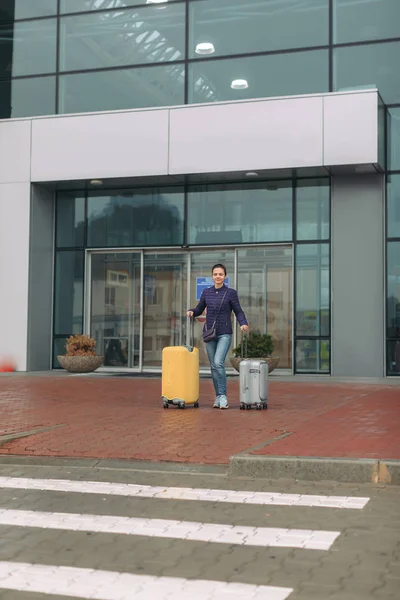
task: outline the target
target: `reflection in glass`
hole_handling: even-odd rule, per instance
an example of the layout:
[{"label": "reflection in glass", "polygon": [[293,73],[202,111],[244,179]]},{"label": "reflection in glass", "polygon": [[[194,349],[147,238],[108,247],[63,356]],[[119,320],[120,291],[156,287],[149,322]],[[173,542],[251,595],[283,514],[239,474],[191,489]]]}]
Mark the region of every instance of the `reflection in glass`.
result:
[{"label": "reflection in glass", "polygon": [[194,244],[252,243],[257,242],[288,241],[292,239],[292,182],[269,182],[207,185],[189,187],[188,200],[188,244]]},{"label": "reflection in glass", "polygon": [[389,115],[388,120],[388,170],[400,170],[400,108],[391,108],[387,110]]},{"label": "reflection in glass", "polygon": [[293,2],[293,0],[279,0],[279,9],[275,0],[212,0],[190,2],[189,57],[194,59],[202,55],[195,52],[199,43],[212,42],[215,49],[214,56],[229,55],[285,49],[327,45],[329,41],[329,0],[309,0],[305,2]]},{"label": "reflection in glass", "polygon": [[45,19],[36,21],[18,22],[11,25],[0,25],[0,78],[49,73],[56,72],[56,41],[57,19]]},{"label": "reflection in glass", "polygon": [[333,39],[334,43],[342,43],[384,39],[399,37],[399,30],[398,25],[400,21],[400,2],[397,0],[357,0],[356,2],[347,0],[333,0],[333,22],[334,26],[333,35]]},{"label": "reflection in glass", "polygon": [[57,196],[56,211],[56,247],[65,247],[84,246],[84,238],[85,200],[83,192],[59,192]]},{"label": "reflection in glass", "polygon": [[56,78],[51,76],[38,77],[8,80],[0,82],[0,118],[12,118],[34,116],[50,115],[55,113],[56,95]]},{"label": "reflection in glass", "polygon": [[297,245],[296,252],[296,336],[328,336],[330,331],[330,292],[329,269],[329,243],[324,244],[305,244]]},{"label": "reflection in glass", "polygon": [[60,64],[62,71],[93,69],[148,63],[175,61],[184,59],[185,43],[185,3],[166,5],[162,11],[156,6],[128,10],[88,14],[61,18]]},{"label": "reflection in glass", "polygon": [[97,352],[104,355],[104,367],[122,367],[133,368],[139,366],[140,339],[140,253],[126,253],[120,254],[112,253],[102,254],[92,254],[91,261],[91,298],[90,335],[95,338],[97,343]]},{"label": "reflection in glass", "polygon": [[183,245],[183,228],[184,196],[182,188],[170,187],[172,188],[155,188],[109,191],[89,193],[88,204],[88,247],[154,246]]},{"label": "reflection in glass", "polygon": [[54,327],[54,334],[68,334],[82,333],[83,319],[84,251],[57,251],[56,256],[55,281]]},{"label": "reflection in glass", "polygon": [[[197,304],[200,298],[201,290],[196,284],[198,277],[205,278],[210,278],[207,282],[207,288],[213,285],[211,270],[214,264],[221,263],[225,265],[229,279],[227,283],[230,287],[235,287],[234,276],[234,252],[231,250],[217,250],[219,251],[205,252],[192,252],[190,256],[191,258],[191,284],[190,291],[191,295],[189,308],[194,308]],[[195,331],[195,346],[199,348],[200,358],[200,366],[209,369],[209,363],[204,343],[202,339],[202,331],[205,320],[205,312],[201,317],[196,318]],[[229,360],[231,353],[230,349],[225,363],[227,367],[231,367]]]},{"label": "reflection in glass", "polygon": [[[116,0],[93,0],[61,0],[61,5],[60,9],[61,13],[70,13],[102,10],[128,7],[146,4],[146,0]],[[25,0],[31,2],[33,0]]]},{"label": "reflection in glass", "polygon": [[162,351],[165,346],[186,345],[184,325],[186,321],[185,315],[187,298],[187,254],[162,254],[145,254],[144,261],[144,327],[143,350],[143,366],[148,368],[161,366]]},{"label": "reflection in glass", "polygon": [[[198,62],[189,65],[189,103],[204,103],[208,102],[242,100],[252,98],[257,98],[325,92],[329,92],[329,63],[327,50],[317,50],[261,56]],[[247,81],[247,87],[240,89],[232,89],[231,85],[233,81],[240,79]]]},{"label": "reflection in glass", "polygon": [[400,338],[400,242],[388,242],[387,249],[387,292],[388,296],[387,303],[387,338]]},{"label": "reflection in glass", "polygon": [[109,110],[118,110],[138,108],[178,105],[184,104],[185,69],[183,64],[170,64],[165,66],[142,67],[134,69],[125,69],[75,74],[60,76],[60,90],[59,113],[68,113],[91,112]]},{"label": "reflection in glass", "polygon": [[387,104],[400,103],[400,71],[398,67],[398,57],[400,53],[400,42],[392,42],[388,43],[368,44],[333,49],[333,57],[334,91],[340,91],[353,90],[359,88],[378,88],[383,100]]},{"label": "reflection in glass", "polygon": [[249,321],[250,329],[271,335],[274,343],[274,349],[273,356],[280,356],[279,368],[292,368],[292,246],[270,246],[272,247],[242,249],[238,253],[238,291],[242,307]]},{"label": "reflection in glass", "polygon": [[327,340],[296,340],[296,372],[325,373],[329,373],[330,365],[330,342]]},{"label": "reflection in glass", "polygon": [[390,377],[390,375],[400,375],[400,340],[392,340],[388,341],[387,348],[387,373]]},{"label": "reflection in glass", "polygon": [[56,15],[57,11],[57,0],[2,0],[0,8],[0,21],[11,21],[21,19],[34,18],[38,17]]},{"label": "reflection in glass", "polygon": [[387,175],[387,238],[400,237],[400,174]]},{"label": "reflection in glass", "polygon": [[316,240],[329,239],[330,207],[330,188],[328,179],[316,179],[314,180],[302,180],[298,181],[296,189],[296,219],[297,231],[296,235],[298,240]]},{"label": "reflection in glass", "polygon": [[62,368],[58,361],[57,356],[60,355],[64,355],[66,351],[66,338],[70,337],[69,336],[69,335],[64,336],[66,337],[58,338],[54,338],[53,343],[53,368],[57,369]]}]

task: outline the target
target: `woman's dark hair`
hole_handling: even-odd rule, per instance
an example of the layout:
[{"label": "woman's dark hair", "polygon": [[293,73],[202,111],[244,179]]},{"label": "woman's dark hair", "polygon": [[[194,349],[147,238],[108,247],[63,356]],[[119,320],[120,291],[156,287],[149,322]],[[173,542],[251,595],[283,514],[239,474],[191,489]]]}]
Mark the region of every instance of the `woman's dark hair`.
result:
[{"label": "woman's dark hair", "polygon": [[212,273],[217,268],[219,268],[223,270],[226,277],[227,274],[227,271],[225,266],[219,262],[212,267]]}]

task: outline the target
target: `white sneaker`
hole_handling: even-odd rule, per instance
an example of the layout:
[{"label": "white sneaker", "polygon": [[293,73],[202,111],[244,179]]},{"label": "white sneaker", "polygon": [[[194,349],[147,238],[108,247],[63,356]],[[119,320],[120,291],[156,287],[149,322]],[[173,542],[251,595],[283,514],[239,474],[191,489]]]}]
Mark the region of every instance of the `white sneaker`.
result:
[{"label": "white sneaker", "polygon": [[228,409],[229,407],[228,400],[226,396],[224,395],[223,394],[220,398],[219,404],[219,408],[222,409]]},{"label": "white sneaker", "polygon": [[213,408],[220,408],[220,398],[221,398],[219,395],[218,398],[217,396],[213,405]]}]

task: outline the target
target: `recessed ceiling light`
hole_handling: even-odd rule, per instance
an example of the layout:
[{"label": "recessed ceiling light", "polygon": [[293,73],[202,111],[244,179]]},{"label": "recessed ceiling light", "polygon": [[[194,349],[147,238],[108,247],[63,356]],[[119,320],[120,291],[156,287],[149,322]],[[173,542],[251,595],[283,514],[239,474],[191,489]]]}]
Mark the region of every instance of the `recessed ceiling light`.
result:
[{"label": "recessed ceiling light", "polygon": [[237,90],[243,89],[247,89],[249,86],[247,80],[243,79],[235,79],[237,80],[233,80],[231,84],[231,88]]},{"label": "recessed ceiling light", "polygon": [[246,177],[258,177],[258,173],[256,172],[247,172],[246,175]]},{"label": "recessed ceiling light", "polygon": [[103,181],[99,179],[94,179],[90,181],[90,184],[93,185],[102,185],[103,183]]},{"label": "recessed ceiling light", "polygon": [[210,42],[203,42],[197,44],[195,50],[196,53],[202,55],[207,55],[212,54],[215,52],[215,48],[213,44]]}]

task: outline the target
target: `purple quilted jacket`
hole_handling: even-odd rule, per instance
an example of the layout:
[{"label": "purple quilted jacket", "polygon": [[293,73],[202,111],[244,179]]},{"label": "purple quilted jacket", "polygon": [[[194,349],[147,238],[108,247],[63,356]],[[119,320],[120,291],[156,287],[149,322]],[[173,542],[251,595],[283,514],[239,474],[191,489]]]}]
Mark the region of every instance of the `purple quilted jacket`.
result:
[{"label": "purple quilted jacket", "polygon": [[[206,323],[204,327],[207,329],[212,327],[217,313],[220,306],[216,324],[216,331],[217,335],[232,334],[232,330],[231,313],[234,312],[240,325],[248,325],[247,320],[239,302],[237,291],[224,285],[217,290],[214,286],[207,288],[203,291],[199,302],[195,309],[191,309],[196,317],[200,316],[207,307]],[[224,299],[222,306],[221,305],[223,297]]]}]

